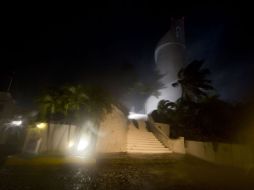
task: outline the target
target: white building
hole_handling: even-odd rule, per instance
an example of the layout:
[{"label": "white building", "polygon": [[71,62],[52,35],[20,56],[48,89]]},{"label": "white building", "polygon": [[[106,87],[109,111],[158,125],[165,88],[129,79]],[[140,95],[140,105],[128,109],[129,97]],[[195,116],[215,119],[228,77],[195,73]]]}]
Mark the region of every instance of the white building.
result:
[{"label": "white building", "polygon": [[171,19],[171,26],[169,31],[165,35],[159,42],[155,50],[154,54],[156,66],[159,72],[159,73],[163,75],[161,82],[166,87],[160,90],[159,89],[160,95],[158,98],[154,96],[150,96],[147,100],[145,104],[145,110],[146,114],[150,113],[157,108],[157,105],[160,100],[164,99],[172,101],[176,101],[181,95],[181,87],[173,87],[171,84],[177,80],[177,74],[185,62],[185,43],[184,22],[184,18],[179,18],[177,19]]}]

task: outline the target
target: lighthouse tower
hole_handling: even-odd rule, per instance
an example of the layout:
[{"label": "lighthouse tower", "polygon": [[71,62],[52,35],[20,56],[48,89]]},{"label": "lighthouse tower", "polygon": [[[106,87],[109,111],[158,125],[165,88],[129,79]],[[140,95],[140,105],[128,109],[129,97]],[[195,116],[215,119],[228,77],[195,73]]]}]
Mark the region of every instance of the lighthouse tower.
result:
[{"label": "lighthouse tower", "polygon": [[160,97],[150,96],[145,103],[145,110],[146,114],[147,114],[156,109],[157,109],[157,105],[160,100],[164,99],[172,101],[176,101],[180,97],[181,93],[181,87],[172,87],[172,83],[177,80],[177,74],[185,62],[185,43],[184,22],[184,18],[171,18],[171,25],[170,29],[161,39],[156,47],[154,55],[156,67],[161,75],[163,76],[160,81],[164,86],[164,88],[159,90],[160,94]]}]

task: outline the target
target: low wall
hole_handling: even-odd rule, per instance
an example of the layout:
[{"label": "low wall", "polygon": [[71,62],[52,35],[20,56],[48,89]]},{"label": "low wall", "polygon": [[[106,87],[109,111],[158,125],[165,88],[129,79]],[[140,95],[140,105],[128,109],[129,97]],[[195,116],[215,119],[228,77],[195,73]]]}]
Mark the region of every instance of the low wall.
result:
[{"label": "low wall", "polygon": [[167,124],[154,122],[150,116],[148,119],[150,127],[150,129],[154,134],[160,141],[165,146],[170,150],[175,153],[178,153],[185,154],[184,139],[184,137],[182,137],[175,139],[171,139],[169,138],[170,132],[170,126]]},{"label": "low wall", "polygon": [[91,150],[97,153],[120,152],[126,152],[127,130],[127,119],[125,115],[117,108],[115,106],[111,113],[108,113],[105,118],[101,123],[99,128],[95,127],[92,123],[88,121],[80,128],[72,125],[72,126],[61,124],[50,124],[49,141],[49,148],[47,145],[48,138],[47,133],[48,133],[47,128],[42,129],[34,128],[29,128],[26,133],[26,138],[24,143],[23,152],[34,153],[40,153],[48,151],[67,153],[74,148],[70,148],[69,145],[68,138],[76,147],[81,137],[81,139],[85,138],[91,145],[96,144],[96,147],[90,146]]},{"label": "low wall", "polygon": [[122,152],[126,152],[127,140],[127,118],[122,111],[115,107],[113,111],[107,115],[105,119],[101,124],[99,129],[98,140],[97,138],[96,152],[99,153],[105,153]]},{"label": "low wall", "polygon": [[[48,151],[66,152],[68,148],[68,131],[70,128],[70,140],[75,139],[76,139],[78,134],[79,130],[80,129],[75,126],[71,126],[62,124],[52,124],[51,123],[50,128],[49,136],[47,136],[47,128],[42,129],[34,128],[29,128],[26,133],[26,136],[23,149],[23,152],[34,153],[40,153]],[[49,148],[47,145],[47,138],[49,138]]]},{"label": "low wall", "polygon": [[186,145],[185,150],[186,148],[186,153],[204,160],[218,164],[232,166],[241,168],[245,169],[249,169],[253,167],[254,165],[254,161],[253,152],[250,146],[246,145],[235,144],[217,143],[208,142],[194,141],[186,141],[185,143]]},{"label": "low wall", "polygon": [[154,122],[154,125],[162,131],[165,135],[169,136],[170,132],[170,126],[167,124],[162,123]]}]

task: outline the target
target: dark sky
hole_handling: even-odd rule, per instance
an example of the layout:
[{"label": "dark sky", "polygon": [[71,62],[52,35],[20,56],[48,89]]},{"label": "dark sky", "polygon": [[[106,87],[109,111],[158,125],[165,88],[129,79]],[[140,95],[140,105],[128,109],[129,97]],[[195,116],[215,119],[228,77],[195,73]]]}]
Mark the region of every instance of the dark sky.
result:
[{"label": "dark sky", "polygon": [[[10,11],[2,16],[1,71],[1,91],[6,90],[10,74],[15,72],[11,91],[17,102],[23,104],[32,104],[32,98],[38,95],[45,86],[76,82],[111,82],[112,78],[116,81],[118,76],[106,78],[111,75],[116,75],[113,71],[119,68],[124,64],[133,64],[142,78],[147,78],[154,66],[153,52],[158,40],[170,29],[170,17],[184,14],[186,23],[186,39],[188,60],[199,59],[205,59],[207,67],[211,69],[212,73],[211,77],[215,86],[223,98],[232,100],[239,99],[243,93],[250,90],[253,77],[253,44],[254,40],[251,17],[232,10],[226,10],[227,6],[200,6],[194,5],[183,8],[155,1],[153,3],[130,1],[123,2],[117,1],[99,5],[95,4],[84,6],[84,10],[75,12],[66,10],[60,11],[36,11]],[[236,12],[235,16],[230,16]]]}]

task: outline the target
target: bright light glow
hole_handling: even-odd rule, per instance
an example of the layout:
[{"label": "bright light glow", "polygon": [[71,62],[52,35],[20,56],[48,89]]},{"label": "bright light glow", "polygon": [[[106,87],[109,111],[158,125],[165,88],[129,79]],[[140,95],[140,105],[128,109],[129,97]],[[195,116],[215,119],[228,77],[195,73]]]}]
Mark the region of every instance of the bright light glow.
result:
[{"label": "bright light glow", "polygon": [[11,125],[16,126],[21,126],[22,124],[22,120],[15,120],[11,122]]},{"label": "bright light glow", "polygon": [[37,126],[36,127],[40,129],[44,129],[47,125],[47,123],[39,123],[35,125]]},{"label": "bright light glow", "polygon": [[147,119],[147,115],[143,114],[138,114],[133,112],[129,112],[128,119]]},{"label": "bright light glow", "polygon": [[87,139],[88,138],[82,138],[79,142],[77,148],[78,151],[83,151],[84,150],[88,147],[89,143]]},{"label": "bright light glow", "polygon": [[71,140],[68,144],[68,148],[72,148],[74,146],[74,142],[72,141]]}]

